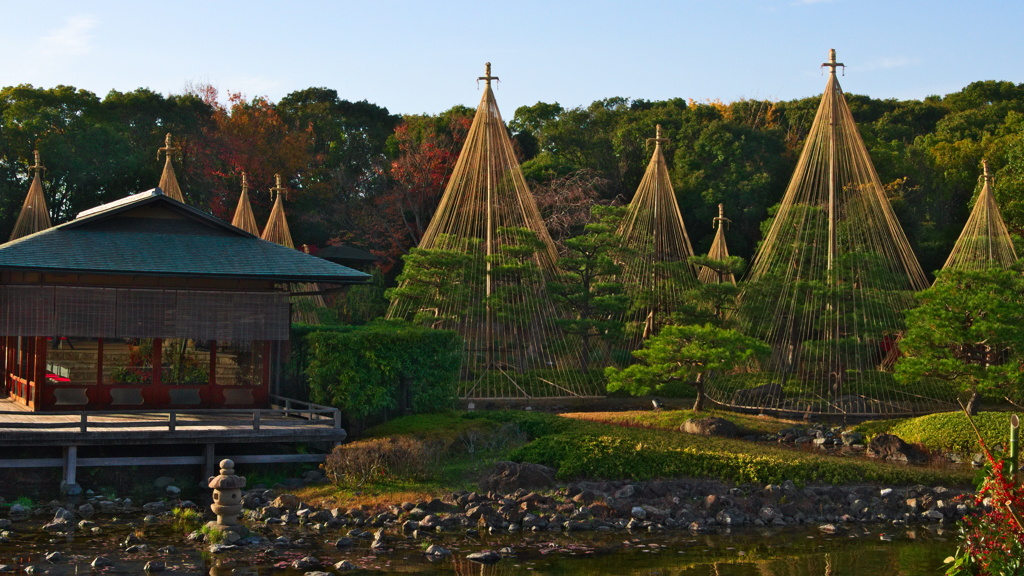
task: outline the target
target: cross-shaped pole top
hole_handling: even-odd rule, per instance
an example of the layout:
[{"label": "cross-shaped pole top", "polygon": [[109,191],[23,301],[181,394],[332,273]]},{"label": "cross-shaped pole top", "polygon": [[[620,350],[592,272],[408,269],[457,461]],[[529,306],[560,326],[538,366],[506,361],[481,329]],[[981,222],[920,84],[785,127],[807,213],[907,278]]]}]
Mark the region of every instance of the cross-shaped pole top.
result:
[{"label": "cross-shaped pole top", "polygon": [[243,171],[241,177],[242,175],[242,193],[244,194],[248,192],[248,186],[247,173]]},{"label": "cross-shaped pole top", "polygon": [[730,219],[724,217],[724,208],[722,203],[718,203],[718,216],[713,219],[713,228],[720,228],[723,223],[731,223]]},{"label": "cross-shaped pole top", "polygon": [[835,49],[829,49],[829,62],[821,64],[821,67],[830,67],[830,73],[834,76],[836,72],[836,68],[842,66],[845,74],[845,64],[836,61],[836,53]]},{"label": "cross-shaped pole top", "polygon": [[180,148],[174,147],[172,143],[172,137],[171,133],[167,133],[165,137],[165,146],[158,149],[158,153],[157,157],[159,161],[160,153],[163,152],[168,155],[168,159],[171,155],[180,151]]},{"label": "cross-shaped pole top", "polygon": [[655,138],[648,138],[646,143],[655,143],[656,147],[669,142],[669,139],[662,137],[662,129],[659,123],[656,127],[656,134]]},{"label": "cross-shaped pole top", "polygon": [[46,170],[45,166],[41,165],[40,154],[37,149],[33,150],[34,164],[31,166],[29,168],[30,173],[34,173],[36,176],[40,175],[42,171]]},{"label": "cross-shaped pole top", "polygon": [[992,177],[991,173],[989,171],[988,165],[986,159],[982,159],[983,173],[983,177],[986,183],[987,182],[991,181]]},{"label": "cross-shaped pole top", "polygon": [[478,81],[484,80],[489,87],[491,80],[499,80],[499,78],[491,75],[491,63],[486,61],[485,66],[485,75],[478,78]]},{"label": "cross-shaped pole top", "polygon": [[[270,191],[277,194],[284,194],[287,198],[287,189],[282,186],[282,180],[280,174],[275,174],[275,187],[271,188]],[[275,194],[275,201],[277,196]]]}]

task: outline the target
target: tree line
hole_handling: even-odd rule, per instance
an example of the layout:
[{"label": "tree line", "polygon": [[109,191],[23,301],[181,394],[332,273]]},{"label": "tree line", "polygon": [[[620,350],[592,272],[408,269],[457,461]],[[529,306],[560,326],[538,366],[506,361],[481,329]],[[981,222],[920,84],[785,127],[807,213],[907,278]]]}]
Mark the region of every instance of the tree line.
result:
[{"label": "tree line", "polygon": [[[282,173],[290,190],[286,207],[296,243],[318,245],[341,242],[361,246],[376,252],[389,279],[398,274],[402,255],[415,246],[428,224],[456,160],[474,111],[461,105],[436,115],[396,115],[374,103],[344,100],[333,88],[310,88],[293,92],[276,102],[230,93],[224,99],[210,86],[195,86],[182,94],[165,96],[143,88],[103,96],[69,86],[44,88],[22,85],[0,89],[0,235],[9,234],[29,185],[28,167],[34,147],[42,152],[48,203],[54,223],[70,220],[80,211],[157,185],[161,165],[155,154],[169,131],[183,151],[175,166],[188,202],[229,221],[241,186],[241,172],[247,172],[258,219],[268,215],[273,174]],[[742,100],[730,103],[676,99],[653,101],[616,97],[573,108],[543,102],[518,108],[508,124],[529,181],[554,237],[563,241],[583,230],[593,203],[629,202],[651,154],[646,142],[659,123],[670,143],[664,148],[683,216],[698,254],[706,250],[713,236],[712,220],[722,202],[731,221],[730,251],[749,260],[762,236],[762,225],[782,196],[820,100],[817,96],[789,101]],[[918,100],[875,99],[864,95],[846,95],[887,193],[925,271],[940,268],[965,221],[978,185],[981,158],[987,158],[994,172],[996,194],[1013,235],[1024,231],[1024,84],[980,80],[955,93]]]}]

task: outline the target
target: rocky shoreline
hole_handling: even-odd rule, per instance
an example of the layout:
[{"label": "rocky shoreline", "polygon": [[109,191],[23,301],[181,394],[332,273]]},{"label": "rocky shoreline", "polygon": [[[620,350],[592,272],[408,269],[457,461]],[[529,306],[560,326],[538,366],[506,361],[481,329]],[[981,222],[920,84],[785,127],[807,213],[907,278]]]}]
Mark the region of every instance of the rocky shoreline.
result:
[{"label": "rocky shoreline", "polygon": [[[340,551],[366,547],[375,554],[386,554],[395,543],[419,542],[427,557],[442,558],[451,553],[438,543],[443,536],[479,537],[485,534],[618,532],[627,533],[671,531],[706,533],[757,527],[814,529],[829,535],[857,524],[887,524],[895,526],[951,524],[974,511],[964,497],[971,492],[940,487],[828,486],[797,486],[788,481],[778,485],[731,485],[711,480],[621,481],[587,481],[555,486],[553,470],[539,465],[501,462],[480,483],[491,490],[455,492],[422,502],[405,502],[374,508],[365,505],[348,508],[313,506],[279,489],[252,489],[245,492],[243,522],[251,531],[249,536],[225,533],[224,540],[214,543],[201,531],[192,532],[186,540],[216,556],[246,549],[272,558],[289,550],[292,557],[310,545],[303,537],[291,539],[284,533],[299,528]],[[206,510],[191,502],[174,499],[149,502],[140,506],[131,501],[94,496],[74,506],[55,502],[40,506],[11,505],[0,522],[0,558],[5,544],[15,541],[19,533],[42,530],[53,534],[103,530],[98,517],[141,516],[146,525],[172,521],[172,508]],[[292,569],[352,569],[357,567],[347,560],[326,566],[314,556],[304,556],[289,562]],[[122,546],[125,553],[136,554],[150,552],[145,542],[131,536]],[[496,562],[502,558],[502,551],[481,551],[465,557],[476,562]],[[309,473],[305,483],[327,482],[319,473]],[[93,566],[101,566],[111,560],[97,556]],[[149,571],[160,571],[162,565],[154,559]],[[0,572],[11,569],[0,562]]]}]

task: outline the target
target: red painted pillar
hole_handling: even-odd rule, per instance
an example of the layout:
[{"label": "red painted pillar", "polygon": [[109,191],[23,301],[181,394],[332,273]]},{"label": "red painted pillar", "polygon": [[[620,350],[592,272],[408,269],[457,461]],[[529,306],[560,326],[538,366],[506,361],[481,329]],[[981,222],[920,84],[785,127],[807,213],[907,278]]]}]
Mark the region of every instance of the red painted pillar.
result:
[{"label": "red painted pillar", "polygon": [[47,337],[36,337],[34,373],[36,410],[44,410],[52,407],[51,399],[47,398],[50,391],[47,377],[46,362],[48,348]]}]

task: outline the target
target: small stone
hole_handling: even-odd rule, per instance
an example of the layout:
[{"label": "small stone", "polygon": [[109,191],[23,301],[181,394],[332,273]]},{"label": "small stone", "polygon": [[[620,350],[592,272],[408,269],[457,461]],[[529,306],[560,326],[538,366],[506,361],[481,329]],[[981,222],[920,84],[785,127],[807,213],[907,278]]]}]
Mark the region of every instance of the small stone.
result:
[{"label": "small stone", "polygon": [[335,542],[335,547],[339,549],[344,549],[351,548],[354,544],[353,539],[348,537],[342,537]]},{"label": "small stone", "polygon": [[628,484],[615,492],[614,497],[617,499],[626,499],[635,497],[636,490],[635,485]]},{"label": "small stone", "polygon": [[450,550],[437,545],[431,545],[425,550],[425,554],[429,556],[436,557],[445,557],[451,554]]},{"label": "small stone", "polygon": [[299,498],[297,496],[290,494],[282,494],[273,501],[272,506],[281,509],[295,509],[299,506],[300,502]]},{"label": "small stone", "polygon": [[149,546],[145,544],[136,544],[126,548],[125,552],[129,554],[141,554],[145,553],[149,551]]},{"label": "small stone", "polygon": [[53,521],[74,521],[74,514],[71,512],[63,508],[58,508],[54,516]]},{"label": "small stone", "polygon": [[312,556],[307,556],[307,557],[296,559],[291,565],[293,569],[300,570],[304,570],[312,568],[318,568],[321,564],[319,560]]},{"label": "small stone", "polygon": [[144,512],[148,514],[159,514],[168,511],[168,507],[166,502],[160,501],[152,502],[146,504],[142,507]]},{"label": "small stone", "polygon": [[149,573],[156,572],[161,572],[165,570],[166,566],[164,562],[158,561],[149,561],[143,567],[144,571]]},{"label": "small stone", "polygon": [[58,552],[53,552],[47,553],[44,557],[47,562],[54,563],[60,562],[62,559],[62,555]]},{"label": "small stone", "polygon": [[86,503],[79,506],[77,510],[77,514],[81,517],[85,519],[91,518],[95,512],[95,508],[90,504]]},{"label": "small stone", "polygon": [[357,566],[347,560],[342,560],[334,565],[335,569],[339,571],[349,571],[356,570]]},{"label": "small stone", "polygon": [[101,556],[97,556],[91,563],[92,568],[97,568],[110,567],[115,564],[108,558]]},{"label": "small stone", "polygon": [[471,561],[483,564],[495,564],[503,558],[499,553],[491,550],[481,552],[473,553],[466,556],[467,559]]},{"label": "small stone", "polygon": [[31,515],[31,510],[20,504],[16,503],[11,505],[8,511],[8,518],[12,521],[20,521],[28,519]]},{"label": "small stone", "polygon": [[645,509],[639,506],[635,506],[631,508],[631,517],[639,520],[643,520],[647,518],[647,513]]},{"label": "small stone", "polygon": [[181,489],[175,486],[171,485],[165,488],[165,491],[168,495],[175,496],[179,495],[181,493]]},{"label": "small stone", "polygon": [[886,497],[890,496],[893,492],[893,488],[884,488],[879,491],[881,497]]},{"label": "small stone", "polygon": [[238,547],[234,545],[215,544],[208,547],[208,551],[212,554],[217,554],[224,553],[229,551],[236,550]]},{"label": "small stone", "polygon": [[60,492],[64,497],[75,498],[82,496],[83,490],[81,486],[76,483],[67,483],[62,481],[60,485]]}]

